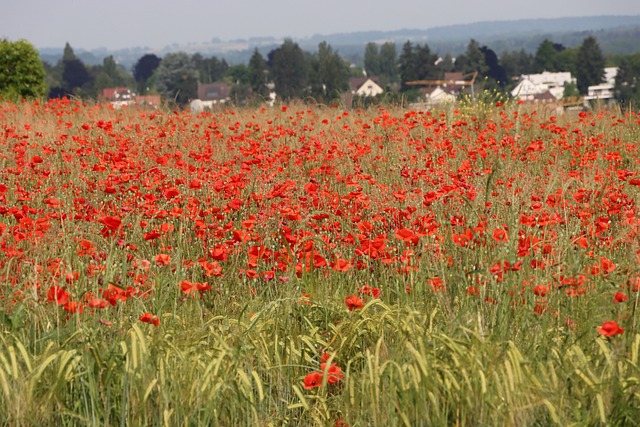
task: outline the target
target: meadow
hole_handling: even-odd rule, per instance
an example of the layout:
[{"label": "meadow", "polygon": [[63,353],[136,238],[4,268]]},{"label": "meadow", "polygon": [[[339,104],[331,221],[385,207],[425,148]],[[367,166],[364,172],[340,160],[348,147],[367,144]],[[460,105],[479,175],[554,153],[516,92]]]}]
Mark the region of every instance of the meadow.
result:
[{"label": "meadow", "polygon": [[272,108],[233,109],[199,113],[111,107],[71,100],[0,103],[0,425],[22,425],[417,426],[640,425],[640,330],[637,313],[640,291],[640,163],[640,114],[613,109],[565,113],[515,103],[465,103],[423,113],[391,107],[346,111],[337,107],[294,104]]}]

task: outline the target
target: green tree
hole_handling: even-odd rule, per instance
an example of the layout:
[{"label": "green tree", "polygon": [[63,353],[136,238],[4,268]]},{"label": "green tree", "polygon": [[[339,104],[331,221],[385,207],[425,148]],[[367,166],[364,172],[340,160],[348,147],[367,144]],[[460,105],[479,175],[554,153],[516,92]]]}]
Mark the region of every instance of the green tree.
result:
[{"label": "green tree", "polygon": [[192,55],[191,60],[193,65],[198,72],[198,81],[201,83],[211,83],[222,80],[226,76],[229,66],[224,59],[221,60],[214,56],[207,58],[198,53]]},{"label": "green tree", "polygon": [[82,90],[85,85],[89,85],[92,81],[92,77],[83,62],[78,59],[71,59],[69,60],[63,60],[63,69],[62,76],[64,87],[68,92],[78,95],[83,95]]},{"label": "green tree", "polygon": [[458,71],[462,71],[466,73],[471,73],[477,71],[480,77],[486,77],[488,69],[486,62],[485,55],[476,39],[471,39],[467,46],[464,54],[460,55],[456,61],[456,68]]},{"label": "green tree", "polygon": [[269,96],[269,91],[267,87],[268,69],[267,63],[256,47],[249,61],[248,70],[249,68],[249,82],[253,95],[265,99]]},{"label": "green tree", "polygon": [[640,106],[640,53],[635,53],[637,54],[630,55],[621,59],[615,81],[614,91],[615,97],[621,104],[626,105]]},{"label": "green tree", "polygon": [[341,57],[338,52],[333,50],[329,44],[325,42],[321,42],[318,47],[318,52],[312,56],[310,63],[309,79],[311,88],[311,95],[318,100],[323,101],[330,101],[339,97],[343,93],[348,90],[349,84],[349,66]]},{"label": "green tree", "polygon": [[505,51],[500,57],[500,61],[508,77],[516,77],[525,74],[530,74],[535,72],[534,65],[534,56],[522,49],[518,51]]},{"label": "green tree", "polygon": [[535,71],[539,73],[544,71],[553,72],[562,71],[561,65],[560,67],[558,54],[563,48],[561,45],[555,44],[546,38],[538,47],[535,54],[534,59]]},{"label": "green tree", "polygon": [[[501,90],[505,88],[508,81],[508,77],[504,67],[500,63],[497,56],[494,51],[486,46],[482,46],[481,49],[485,57],[485,64],[487,68],[487,72],[486,76],[489,80],[490,86]],[[488,89],[486,85],[484,89]]]},{"label": "green tree", "polygon": [[386,42],[380,46],[379,53],[379,68],[381,77],[384,78],[390,82],[396,82],[398,78],[397,52],[395,43],[391,42]]},{"label": "green tree", "polygon": [[417,79],[422,80],[437,79],[440,77],[436,62],[438,60],[438,56],[431,52],[430,48],[426,43],[423,45],[417,44],[414,50],[414,61],[416,68]]},{"label": "green tree", "polygon": [[586,37],[578,50],[576,60],[576,76],[578,89],[582,94],[586,94],[589,86],[599,84],[603,81],[604,75],[605,60],[597,41],[593,36]]},{"label": "green tree", "polygon": [[146,54],[139,58],[133,68],[133,76],[137,84],[138,93],[145,94],[148,88],[148,81],[160,64],[161,60],[159,57],[154,54]]},{"label": "green tree", "polygon": [[375,42],[371,42],[366,45],[365,49],[364,58],[364,69],[368,76],[377,76],[381,74],[381,66],[378,46]]},{"label": "green tree", "polygon": [[403,46],[398,62],[398,66],[401,83],[401,91],[405,91],[413,88],[405,83],[418,80],[418,66],[413,46],[411,42],[407,41]]},{"label": "green tree", "polygon": [[304,96],[306,90],[308,75],[304,53],[297,43],[290,39],[286,39],[281,46],[271,51],[268,55],[268,63],[275,87],[276,92],[279,97],[285,100],[293,98],[300,98]]},{"label": "green tree", "polygon": [[72,48],[68,42],[65,45],[62,58],[62,62],[74,60],[78,59],[74,52],[73,48]]},{"label": "green tree", "polygon": [[123,68],[117,64],[114,58],[111,55],[104,58],[102,65],[91,67],[90,72],[93,81],[92,96],[96,97],[100,95],[103,89],[111,87],[125,87],[132,88],[134,81],[131,75]]},{"label": "green tree", "polygon": [[197,98],[197,93],[198,73],[191,60],[188,54],[183,52],[168,53],[162,60],[155,73],[157,91],[166,99],[175,102],[179,105],[185,105],[191,100]]},{"label": "green tree", "polygon": [[0,42],[0,98],[13,100],[23,98],[41,97],[45,95],[46,91],[44,67],[35,48],[28,42],[24,40],[13,42],[3,39]]}]

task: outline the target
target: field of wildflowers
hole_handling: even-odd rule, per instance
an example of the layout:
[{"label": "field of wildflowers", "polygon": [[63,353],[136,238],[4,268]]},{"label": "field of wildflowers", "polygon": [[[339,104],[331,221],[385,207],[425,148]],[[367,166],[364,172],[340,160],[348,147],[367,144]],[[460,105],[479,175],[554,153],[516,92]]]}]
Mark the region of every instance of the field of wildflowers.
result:
[{"label": "field of wildflowers", "polygon": [[0,104],[0,419],[1,425],[339,425],[637,425],[640,421],[640,331],[637,312],[640,286],[639,203],[640,193],[640,114],[613,110],[561,114],[516,104],[463,104],[438,111],[414,112],[394,108],[346,111],[330,107],[298,105],[201,113],[121,109],[66,100]]}]

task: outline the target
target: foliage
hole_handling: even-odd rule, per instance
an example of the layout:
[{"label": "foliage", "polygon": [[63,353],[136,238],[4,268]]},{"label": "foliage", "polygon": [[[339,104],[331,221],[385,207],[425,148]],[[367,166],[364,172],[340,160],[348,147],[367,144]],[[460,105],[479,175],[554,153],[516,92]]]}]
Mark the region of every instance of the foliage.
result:
[{"label": "foliage", "polygon": [[601,84],[604,78],[604,74],[605,60],[597,41],[594,37],[590,36],[585,38],[582,44],[577,51],[575,76],[576,75],[578,89],[582,94],[586,94],[589,86]]},{"label": "foliage", "polygon": [[535,72],[540,73],[545,71],[550,72],[555,72],[566,71],[565,66],[560,59],[560,53],[566,48],[562,45],[551,41],[546,38],[537,48],[534,59]]},{"label": "foliage", "polygon": [[9,100],[17,100],[23,98],[37,98],[41,97],[46,93],[45,76],[45,72],[36,50],[29,42],[22,40],[14,42],[4,39],[0,39],[0,99]]},{"label": "foliage", "polygon": [[368,76],[377,76],[381,74],[381,68],[380,57],[379,53],[378,46],[375,42],[370,42],[365,46],[364,59],[364,69]]},{"label": "foliage", "polygon": [[456,63],[456,70],[466,73],[472,73],[477,71],[480,78],[487,76],[488,67],[487,67],[485,54],[480,45],[475,39],[471,39],[468,44],[464,53],[457,58]]},{"label": "foliage", "polygon": [[101,65],[91,67],[90,72],[93,76],[93,80],[94,84],[93,91],[97,96],[100,96],[104,88],[123,87],[134,88],[134,80],[131,74],[117,64],[113,56],[108,56],[103,59],[103,64]]},{"label": "foliage", "polygon": [[492,80],[497,87],[504,89],[509,80],[505,70],[499,62],[498,58],[495,52],[491,49],[485,46],[480,49],[483,53],[485,58],[485,64],[487,68],[487,72],[486,77]]},{"label": "foliage", "polygon": [[191,100],[197,98],[197,93],[198,73],[189,55],[183,52],[167,54],[162,60],[155,72],[156,83],[156,87],[161,96],[167,100],[172,101],[180,105],[185,105]]},{"label": "foliage", "polygon": [[221,60],[214,56],[206,58],[197,53],[192,55],[191,60],[198,73],[198,79],[200,83],[212,83],[218,81],[222,81],[230,68],[225,59]]},{"label": "foliage", "polygon": [[393,82],[397,82],[398,78],[398,71],[396,47],[395,43],[391,42],[384,42],[379,49],[379,58],[380,75],[383,81]]},{"label": "foliage", "polygon": [[309,81],[311,92],[311,96],[315,99],[322,102],[328,102],[338,98],[349,89],[349,65],[342,59],[337,51],[333,51],[330,45],[325,42],[321,42],[318,47],[318,52],[311,57],[309,65]]},{"label": "foliage", "polygon": [[265,100],[269,95],[269,91],[267,87],[269,70],[266,61],[256,47],[249,61],[248,67],[249,71],[249,82],[252,93],[252,95]]},{"label": "foliage", "polygon": [[71,93],[81,94],[82,89],[84,86],[92,83],[92,77],[84,64],[78,59],[63,60],[63,67],[62,78],[64,86],[64,89]]},{"label": "foliage", "polygon": [[306,96],[306,91],[308,79],[308,71],[304,53],[298,44],[294,42],[290,39],[286,39],[280,47],[269,52],[268,57],[268,62],[270,75],[275,85],[275,90],[278,96],[284,100],[288,100],[294,98],[301,98]]},{"label": "foliage", "polygon": [[506,51],[501,54],[500,61],[508,77],[518,77],[524,74],[531,74],[534,69],[534,57],[523,49],[516,51]]},{"label": "foliage", "polygon": [[412,88],[405,83],[412,81],[435,79],[441,77],[438,68],[436,67],[437,55],[433,54],[426,42],[424,45],[416,44],[414,47],[411,42],[407,41],[404,45],[399,60],[398,68],[402,82],[402,90],[405,91]]},{"label": "foliage", "polygon": [[146,54],[139,58],[133,68],[133,75],[138,87],[138,93],[143,94],[147,93],[148,89],[148,81],[160,64],[161,60],[156,54]]},{"label": "foliage", "polygon": [[410,40],[404,43],[404,44],[398,60],[398,68],[401,81],[401,90],[404,91],[411,89],[411,87],[405,83],[418,80],[418,65],[416,62],[416,57],[414,51],[414,47]]},{"label": "foliage", "polygon": [[640,53],[628,56],[623,58],[619,65],[615,81],[615,98],[625,106],[633,105],[637,106],[640,105]]}]

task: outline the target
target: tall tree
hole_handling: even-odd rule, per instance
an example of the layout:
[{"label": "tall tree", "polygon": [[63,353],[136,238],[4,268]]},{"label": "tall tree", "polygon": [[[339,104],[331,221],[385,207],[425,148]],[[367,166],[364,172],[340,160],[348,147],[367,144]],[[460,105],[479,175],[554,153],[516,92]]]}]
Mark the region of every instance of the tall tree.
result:
[{"label": "tall tree", "polygon": [[632,105],[636,107],[640,105],[640,53],[635,54],[624,57],[620,62],[615,80],[614,93],[617,100],[625,106]]},{"label": "tall tree", "polygon": [[63,62],[78,59],[74,52],[73,48],[72,48],[68,42],[65,45],[63,52],[62,60]]},{"label": "tall tree", "polygon": [[379,60],[380,74],[382,77],[386,77],[388,81],[393,82],[397,81],[398,77],[397,60],[397,54],[396,47],[395,43],[391,42],[386,42],[380,46],[379,53]]},{"label": "tall tree", "polygon": [[365,48],[364,59],[364,67],[365,71],[368,76],[377,76],[381,74],[381,66],[379,53],[378,46],[375,42],[368,42]]},{"label": "tall tree", "polygon": [[584,39],[578,50],[576,60],[576,76],[578,89],[582,94],[586,94],[589,86],[599,84],[603,81],[604,75],[605,60],[597,41],[592,35]]},{"label": "tall tree", "polygon": [[267,87],[268,69],[267,63],[256,47],[249,61],[249,82],[253,95],[265,99],[269,96],[269,91]]},{"label": "tall tree", "polygon": [[283,99],[299,98],[304,97],[307,83],[307,71],[304,53],[297,43],[290,39],[286,39],[281,46],[271,51],[268,55],[268,61],[270,72],[274,82],[277,95]]},{"label": "tall tree", "polygon": [[494,51],[486,46],[482,46],[480,50],[484,53],[485,59],[485,64],[488,68],[487,73],[487,77],[493,81],[498,88],[504,89],[507,83],[508,79],[507,75],[504,69],[500,64],[497,56]]},{"label": "tall tree", "polygon": [[157,90],[167,100],[174,101],[180,105],[185,105],[191,100],[197,98],[197,91],[198,73],[191,60],[188,54],[183,52],[170,53],[165,56],[156,71]]},{"label": "tall tree", "polygon": [[160,64],[161,60],[159,57],[154,54],[146,54],[139,58],[133,68],[133,75],[137,85],[138,93],[143,94],[147,92],[147,83],[149,79]]},{"label": "tall tree", "polygon": [[315,98],[322,101],[330,101],[338,97],[349,88],[349,66],[340,56],[336,50],[335,52],[327,42],[321,42],[318,47],[318,52],[312,56],[310,63],[309,78],[311,89],[311,95]]},{"label": "tall tree", "polygon": [[224,59],[221,60],[214,56],[207,58],[198,53],[192,55],[191,60],[198,73],[198,79],[200,83],[210,83],[222,80],[227,73],[229,66]]},{"label": "tall tree", "polygon": [[534,59],[535,67],[535,71],[539,73],[544,71],[553,72],[561,71],[558,55],[560,45],[555,44],[546,38],[537,48]]},{"label": "tall tree", "polygon": [[456,65],[460,64],[464,68],[459,70],[468,73],[478,71],[479,75],[483,77],[487,75],[488,68],[486,64],[485,56],[479,44],[475,39],[471,39],[463,55],[456,61]]},{"label": "tall tree", "polygon": [[526,74],[530,74],[534,72],[534,57],[523,49],[518,50],[520,51],[504,51],[500,57],[500,61],[508,77],[514,77]]},{"label": "tall tree", "polygon": [[439,79],[439,71],[436,64],[438,57],[436,54],[432,53],[429,46],[426,43],[422,46],[418,43],[414,50],[414,61],[416,68],[416,73],[419,80]]},{"label": "tall tree", "polygon": [[45,76],[45,72],[37,52],[33,46],[28,42],[24,40],[13,42],[4,39],[0,39],[0,99],[11,99],[41,97],[46,93]]},{"label": "tall tree", "polygon": [[112,55],[103,58],[103,64],[91,67],[89,71],[92,76],[93,86],[90,90],[90,92],[85,94],[93,97],[97,97],[101,93],[103,89],[110,87],[122,87],[133,88],[134,81],[131,75],[125,71],[125,69],[117,64]]},{"label": "tall tree", "polygon": [[411,88],[411,87],[405,84],[408,82],[418,80],[418,66],[416,62],[416,58],[413,45],[409,40],[403,46],[398,62],[398,66],[401,82],[401,90],[405,91]]},{"label": "tall tree", "polygon": [[82,87],[91,83],[92,77],[83,62],[78,59],[63,60],[63,70],[62,77],[64,84],[64,88],[71,93],[80,94]]}]

